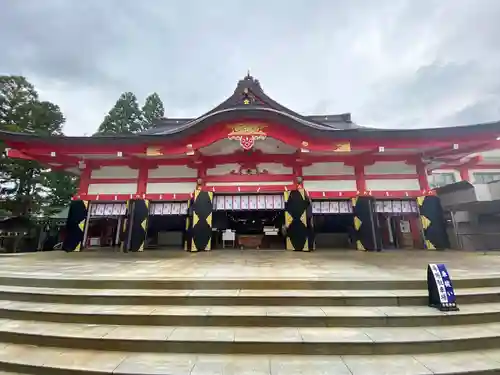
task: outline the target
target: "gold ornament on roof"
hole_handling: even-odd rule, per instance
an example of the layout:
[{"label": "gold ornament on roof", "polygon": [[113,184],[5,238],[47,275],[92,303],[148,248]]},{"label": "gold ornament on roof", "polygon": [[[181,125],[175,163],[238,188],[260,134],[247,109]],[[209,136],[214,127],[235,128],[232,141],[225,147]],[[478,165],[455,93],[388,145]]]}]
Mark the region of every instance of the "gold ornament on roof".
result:
[{"label": "gold ornament on roof", "polygon": [[230,126],[230,131],[228,135],[228,136],[251,135],[256,135],[267,136],[267,134],[265,130],[267,126],[266,125],[254,124],[244,124],[238,123],[240,124],[235,124]]},{"label": "gold ornament on roof", "polygon": [[349,142],[346,143],[338,144],[335,146],[334,147],[334,152],[350,152],[351,150],[351,146]]},{"label": "gold ornament on roof", "polygon": [[230,131],[228,134],[228,138],[234,140],[239,140],[241,146],[244,150],[248,150],[252,149],[254,145],[256,140],[263,140],[267,137],[267,133],[263,130],[267,127],[263,125],[253,124],[237,124],[230,126]]},{"label": "gold ornament on roof", "polygon": [[146,155],[149,156],[159,156],[163,155],[162,149],[159,147],[148,147],[146,150]]}]

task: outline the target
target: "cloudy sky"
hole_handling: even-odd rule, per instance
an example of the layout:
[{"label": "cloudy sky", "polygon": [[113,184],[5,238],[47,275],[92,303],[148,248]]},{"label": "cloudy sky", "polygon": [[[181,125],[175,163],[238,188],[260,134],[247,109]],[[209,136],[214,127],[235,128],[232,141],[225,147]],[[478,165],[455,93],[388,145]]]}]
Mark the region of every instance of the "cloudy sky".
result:
[{"label": "cloudy sky", "polygon": [[500,120],[500,0],[265,0],[240,1],[228,0],[207,1],[197,0],[1,0],[0,27],[2,46],[0,57],[0,74],[22,74],[35,84],[43,98],[60,104],[67,118],[65,132],[70,135],[92,134],[122,91],[133,91],[142,103],[147,94],[157,91],[163,99],[168,117],[197,117],[228,97],[249,68],[269,96],[302,114],[327,114],[351,112],[355,122],[363,125],[392,128],[446,126]]}]

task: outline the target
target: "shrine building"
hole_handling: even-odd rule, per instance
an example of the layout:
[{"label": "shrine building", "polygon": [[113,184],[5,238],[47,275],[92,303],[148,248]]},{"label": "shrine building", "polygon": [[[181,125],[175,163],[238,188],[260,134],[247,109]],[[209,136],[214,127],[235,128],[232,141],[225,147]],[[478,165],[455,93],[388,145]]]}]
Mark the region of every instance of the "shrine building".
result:
[{"label": "shrine building", "polygon": [[444,128],[412,129],[379,129],[356,125],[349,114],[303,115],[286,108],[265,94],[258,80],[248,75],[239,81],[233,94],[216,107],[196,118],[169,118],[160,120],[154,129],[137,134],[82,137],[42,136],[1,131],[0,139],[6,143],[8,157],[36,160],[53,169],[65,170],[80,176],[78,192],[71,202],[63,247],[68,251],[79,251],[93,247],[117,246],[126,251],[173,247],[193,252],[226,248],[252,248],[308,251],[318,248],[351,248],[361,250],[381,250],[391,248],[443,249],[449,247],[446,225],[440,200],[432,188],[441,184],[472,180],[481,174],[500,175],[500,164],[489,161],[485,154],[496,149],[500,133],[499,123],[493,123]]}]

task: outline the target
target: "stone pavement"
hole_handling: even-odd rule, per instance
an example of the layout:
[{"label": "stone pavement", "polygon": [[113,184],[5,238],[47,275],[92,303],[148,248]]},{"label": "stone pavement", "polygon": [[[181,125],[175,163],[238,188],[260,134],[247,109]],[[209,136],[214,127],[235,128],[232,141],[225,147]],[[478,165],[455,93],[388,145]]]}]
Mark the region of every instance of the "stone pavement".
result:
[{"label": "stone pavement", "polygon": [[141,253],[121,253],[90,251],[78,253],[50,252],[25,254],[14,256],[0,256],[0,276],[10,276],[60,278],[125,279],[293,279],[311,280],[320,279],[343,280],[424,280],[426,276],[426,267],[428,263],[446,263],[454,279],[495,277],[500,276],[500,253],[477,253],[450,251],[441,252],[420,250],[412,251],[405,250],[376,253],[347,250],[325,250],[308,253],[286,251],[254,250],[215,250],[210,252],[188,253],[180,250],[152,250]]},{"label": "stone pavement", "polygon": [[0,362],[15,364],[19,363],[28,364],[35,373],[50,373],[50,369],[65,369],[70,375],[74,371],[94,371],[93,375],[97,373],[108,374],[112,373],[119,374],[198,375],[383,375],[387,374],[402,375],[447,374],[485,374],[488,369],[492,375],[500,371],[500,350],[473,351],[462,353],[407,355],[361,356],[310,356],[302,357],[281,355],[277,356],[256,355],[252,356],[242,355],[208,355],[108,352],[53,348],[37,348],[21,345],[7,345],[0,348]]},{"label": "stone pavement", "polygon": [[[459,374],[478,375],[500,373],[500,257],[496,253],[482,254],[454,252],[398,251],[379,253],[363,253],[355,251],[321,251],[310,253],[279,251],[214,251],[194,254],[171,250],[124,254],[106,251],[74,253],[52,252],[0,257],[0,374],[45,374],[94,375],[98,374],[241,375],[308,375]],[[446,262],[454,280],[460,312],[443,312],[427,307],[426,265],[435,262]]]}]

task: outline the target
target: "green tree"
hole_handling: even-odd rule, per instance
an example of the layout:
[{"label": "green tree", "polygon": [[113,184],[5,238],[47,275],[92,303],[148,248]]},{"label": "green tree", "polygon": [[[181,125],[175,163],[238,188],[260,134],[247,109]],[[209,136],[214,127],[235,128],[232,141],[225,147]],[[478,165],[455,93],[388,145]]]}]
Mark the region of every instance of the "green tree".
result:
[{"label": "green tree", "polygon": [[142,108],[142,113],[143,119],[142,130],[147,130],[155,127],[156,121],[164,117],[164,106],[161,99],[157,93],[153,93],[146,98],[144,106]]},{"label": "green tree", "polygon": [[45,214],[50,215],[58,212],[68,205],[72,197],[75,195],[77,188],[78,177],[63,171],[51,171],[44,174],[44,184],[45,192],[48,194],[43,204],[42,210]]},{"label": "green tree", "polygon": [[[37,93],[33,85],[28,82],[23,76],[0,76],[0,129],[10,131],[44,135],[62,135],[62,126],[65,120],[60,108],[55,104],[44,101],[39,101]],[[45,186],[47,174],[43,172],[44,168],[37,161],[2,158],[0,168],[0,198],[2,202],[2,208],[8,210],[15,215],[26,215],[32,212],[38,212],[42,206],[42,202],[48,195]]]},{"label": "green tree", "polygon": [[114,106],[105,117],[98,129],[97,134],[101,135],[112,134],[124,134],[135,133],[141,129],[142,116],[141,113],[136,96],[131,92],[124,92],[119,98]]}]

